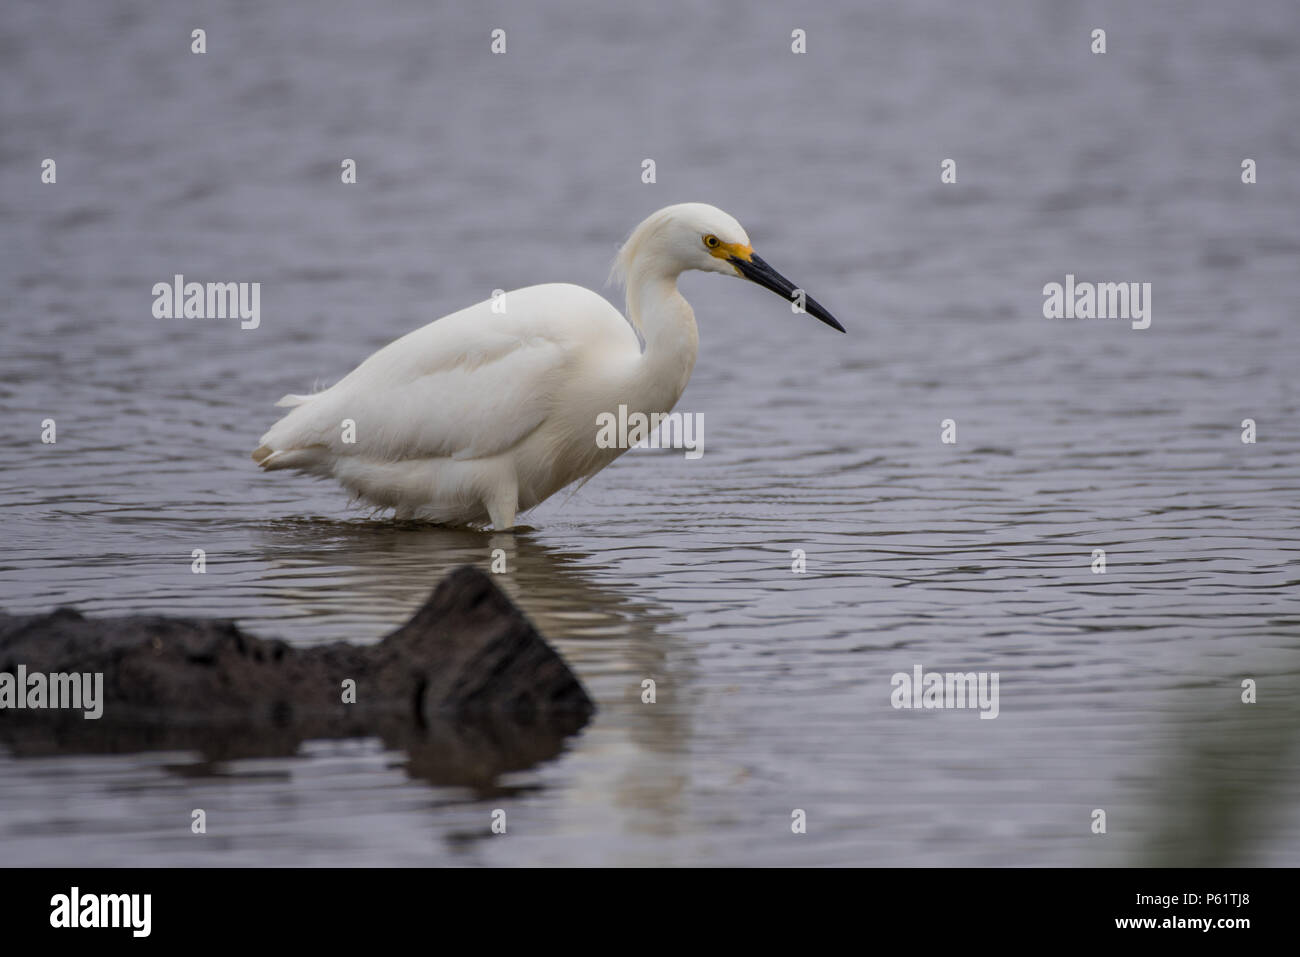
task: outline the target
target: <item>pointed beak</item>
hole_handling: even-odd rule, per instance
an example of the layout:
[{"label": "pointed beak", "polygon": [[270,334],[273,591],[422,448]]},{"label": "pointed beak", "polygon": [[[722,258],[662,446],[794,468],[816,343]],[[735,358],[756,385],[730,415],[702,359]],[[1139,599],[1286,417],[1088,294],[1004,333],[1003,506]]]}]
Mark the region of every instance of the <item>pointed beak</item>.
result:
[{"label": "pointed beak", "polygon": [[[732,255],[728,260],[742,276],[782,296],[792,303],[797,301],[798,288],[758,256],[751,253],[747,259]],[[840,323],[823,307],[804,292],[804,311],[840,332],[846,331]]]}]

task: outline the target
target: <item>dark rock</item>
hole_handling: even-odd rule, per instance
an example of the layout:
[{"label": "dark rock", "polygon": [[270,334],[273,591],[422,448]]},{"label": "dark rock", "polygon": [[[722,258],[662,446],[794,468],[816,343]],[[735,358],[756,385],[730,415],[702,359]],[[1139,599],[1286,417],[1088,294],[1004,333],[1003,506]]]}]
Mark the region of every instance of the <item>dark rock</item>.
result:
[{"label": "dark rock", "polygon": [[[595,707],[574,674],[488,576],[470,565],[452,571],[408,622],[375,645],[362,646],[341,642],[302,649],[248,635],[229,621],[152,616],[89,619],[67,608],[36,616],[0,615],[0,672],[55,673],[103,673],[103,718],[88,721],[79,710],[0,710],[0,740],[16,754],[123,751],[189,748],[200,750],[208,760],[291,754],[307,739],[376,736],[409,752],[411,773],[443,783],[485,782],[503,771],[523,768],[560,752],[565,737],[584,726]],[[356,681],[356,703],[343,704],[343,681]]]}]

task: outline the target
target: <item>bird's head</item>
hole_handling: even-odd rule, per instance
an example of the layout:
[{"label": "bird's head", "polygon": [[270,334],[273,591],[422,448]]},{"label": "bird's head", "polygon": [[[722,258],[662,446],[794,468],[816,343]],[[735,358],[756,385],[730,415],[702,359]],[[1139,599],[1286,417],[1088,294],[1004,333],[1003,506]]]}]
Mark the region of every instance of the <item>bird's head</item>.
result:
[{"label": "bird's head", "polygon": [[615,272],[626,280],[638,266],[645,266],[667,274],[675,274],[687,270],[709,271],[750,280],[801,306],[804,311],[841,332],[846,331],[827,310],[755,254],[746,232],[734,218],[722,210],[707,204],[687,203],[666,207],[651,215],[637,227],[624,245],[615,264]]}]

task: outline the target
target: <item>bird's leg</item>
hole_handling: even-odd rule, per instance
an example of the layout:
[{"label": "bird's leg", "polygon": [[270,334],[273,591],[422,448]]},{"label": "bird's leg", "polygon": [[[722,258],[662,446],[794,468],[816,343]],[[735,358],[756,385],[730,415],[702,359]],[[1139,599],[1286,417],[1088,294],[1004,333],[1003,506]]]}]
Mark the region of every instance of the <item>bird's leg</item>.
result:
[{"label": "bird's leg", "polygon": [[491,498],[485,499],[484,504],[488,511],[494,530],[499,531],[509,530],[514,527],[516,514],[518,507],[518,497],[517,482],[512,480],[495,490]]}]

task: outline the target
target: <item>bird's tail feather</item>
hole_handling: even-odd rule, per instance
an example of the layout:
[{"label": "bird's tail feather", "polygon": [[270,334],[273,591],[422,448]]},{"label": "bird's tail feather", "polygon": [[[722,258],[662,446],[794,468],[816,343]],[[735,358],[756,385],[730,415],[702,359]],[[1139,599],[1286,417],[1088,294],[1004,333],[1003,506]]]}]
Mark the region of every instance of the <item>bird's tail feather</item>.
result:
[{"label": "bird's tail feather", "polygon": [[322,452],[328,452],[326,446],[321,445],[275,450],[263,444],[253,451],[252,458],[263,470],[270,471],[285,469],[297,469],[307,471],[312,471],[322,464]]},{"label": "bird's tail feather", "polygon": [[[303,413],[291,412],[276,423],[261,437],[260,444],[252,453],[253,460],[264,470],[297,469],[314,472],[328,457],[326,446],[316,441],[316,436],[304,435],[287,423],[297,422]],[[310,394],[286,394],[274,404],[278,407],[298,408],[324,393],[318,392]]]}]

